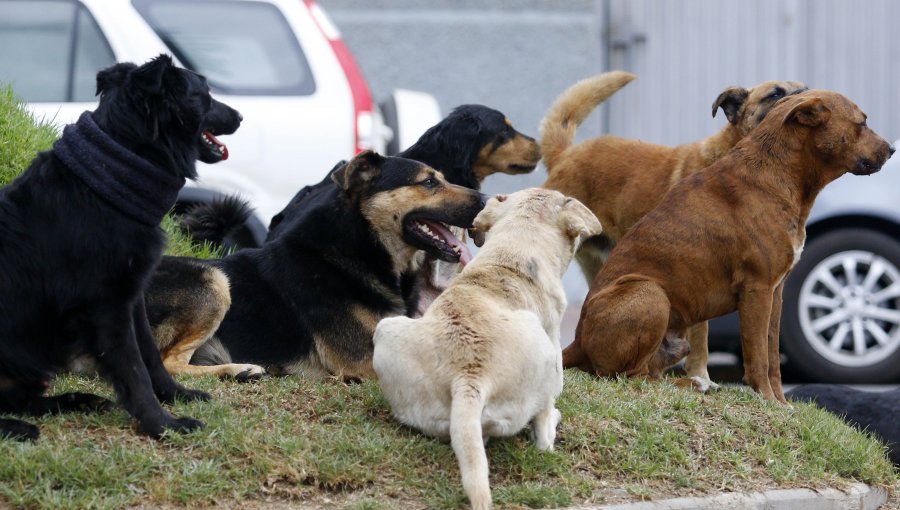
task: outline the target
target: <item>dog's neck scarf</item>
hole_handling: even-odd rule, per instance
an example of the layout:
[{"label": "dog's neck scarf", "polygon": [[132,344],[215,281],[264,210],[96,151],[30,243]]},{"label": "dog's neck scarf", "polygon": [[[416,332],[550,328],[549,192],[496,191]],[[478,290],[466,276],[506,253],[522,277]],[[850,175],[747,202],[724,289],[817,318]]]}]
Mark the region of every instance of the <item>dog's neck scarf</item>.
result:
[{"label": "dog's neck scarf", "polygon": [[63,135],[53,146],[54,153],[64,162],[66,166],[97,194],[121,213],[145,225],[157,226],[174,204],[178,193],[185,183],[185,178],[174,174],[172,170],[157,166],[128,150],[102,131],[92,118],[91,112],[84,112],[76,123],[64,127]]}]

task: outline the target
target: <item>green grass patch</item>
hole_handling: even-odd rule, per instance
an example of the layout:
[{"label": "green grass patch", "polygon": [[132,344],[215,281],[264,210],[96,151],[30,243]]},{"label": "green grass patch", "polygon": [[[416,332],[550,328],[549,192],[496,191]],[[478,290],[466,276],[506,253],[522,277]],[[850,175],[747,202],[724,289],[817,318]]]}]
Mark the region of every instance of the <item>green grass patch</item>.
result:
[{"label": "green grass patch", "polygon": [[[0,440],[0,500],[16,506],[51,508],[118,508],[124,506],[214,506],[224,502],[252,507],[274,502],[360,509],[405,508],[459,508],[467,505],[451,446],[396,423],[376,382],[348,385],[334,381],[312,382],[296,378],[270,378],[247,384],[186,376],[182,382],[213,393],[213,402],[173,405],[174,414],[195,416],[207,423],[204,430],[159,441],[136,435],[129,415],[120,410],[96,415],[70,414],[36,419],[44,435],[33,445]],[[554,452],[537,451],[525,433],[507,439],[492,439],[487,446],[495,504],[507,508],[534,508],[607,503],[770,488],[844,486],[859,481],[895,490],[898,477],[879,443],[831,415],[804,403],[788,411],[740,388],[729,388],[704,396],[664,383],[599,380],[570,371],[559,404],[563,417]],[[55,380],[51,392],[90,391],[111,396],[110,388],[100,379],[67,375]]]}]

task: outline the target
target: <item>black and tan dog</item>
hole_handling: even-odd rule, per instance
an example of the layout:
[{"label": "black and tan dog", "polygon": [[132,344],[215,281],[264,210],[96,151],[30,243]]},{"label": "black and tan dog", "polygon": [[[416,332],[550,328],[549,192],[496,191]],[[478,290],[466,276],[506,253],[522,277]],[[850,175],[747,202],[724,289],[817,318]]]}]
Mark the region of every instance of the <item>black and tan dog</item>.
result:
[{"label": "black and tan dog", "polygon": [[[274,374],[297,374],[315,378],[332,375],[347,379],[372,378],[373,329],[381,318],[404,314],[409,307],[400,281],[419,249],[449,263],[459,261],[461,246],[447,226],[467,228],[484,205],[481,193],[448,183],[438,171],[416,161],[364,152],[331,173],[331,184],[309,195],[302,210],[281,222],[279,235],[259,248],[244,249],[219,260],[203,261],[165,257],[147,290],[148,309],[166,366],[171,372],[206,373],[244,377],[259,375],[263,369]],[[230,282],[231,305],[218,328],[206,329],[226,306],[226,279]]]},{"label": "black and tan dog", "polygon": [[[20,177],[0,192],[0,336],[0,413],[36,415],[52,412],[108,407],[108,401],[94,395],[74,393],[51,397],[43,396],[50,379],[79,356],[92,357],[115,389],[119,401],[139,423],[139,431],[158,438],[164,430],[187,431],[203,425],[192,418],[175,418],[160,406],[159,400],[209,398],[205,393],[186,389],[172,379],[163,367],[148,324],[141,291],[162,254],[165,238],[158,224],[172,206],[186,178],[196,178],[195,160],[214,163],[227,157],[227,150],[213,135],[233,133],[242,121],[238,112],[211,98],[206,79],[195,73],[175,67],[168,56],[163,55],[140,67],[126,63],[117,64],[97,74],[99,104],[95,111],[82,114],[77,123],[67,126],[51,151],[40,153]],[[39,429],[22,420],[0,419],[0,436],[36,439]]]},{"label": "black and tan dog", "polygon": [[[576,198],[594,211],[604,228],[603,234],[585,241],[576,258],[589,284],[595,278],[612,248],[633,225],[655,207],[675,184],[717,161],[757,126],[780,98],[806,90],[806,85],[793,81],[766,81],[751,88],[729,87],[721,92],[712,104],[712,116],[721,108],[729,122],[720,131],[700,141],[671,147],[607,135],[574,144],[576,129],[593,109],[634,78],[629,72],[613,71],[578,82],[560,95],[548,111],[541,125],[542,149],[549,177],[543,186]],[[692,328],[687,337],[690,347],[686,369],[704,390],[711,386],[707,369],[707,326],[704,322]],[[686,342],[667,342],[650,368],[658,374],[681,359],[689,349]]]},{"label": "black and tan dog", "polygon": [[812,89],[780,100],[760,124],[716,163],[678,182],[656,207],[625,234],[594,281],[583,306],[574,341],[562,353],[565,367],[577,367],[601,375],[653,376],[649,363],[665,340],[681,339],[690,326],[736,310],[739,314],[745,381],[764,397],[786,403],[780,382],[779,341],[783,283],[801,255],[806,236],[805,225],[816,196],[826,185],[846,173],[866,176],[879,170],[893,151],[888,143],[866,126],[866,116],[855,103],[835,92]]}]

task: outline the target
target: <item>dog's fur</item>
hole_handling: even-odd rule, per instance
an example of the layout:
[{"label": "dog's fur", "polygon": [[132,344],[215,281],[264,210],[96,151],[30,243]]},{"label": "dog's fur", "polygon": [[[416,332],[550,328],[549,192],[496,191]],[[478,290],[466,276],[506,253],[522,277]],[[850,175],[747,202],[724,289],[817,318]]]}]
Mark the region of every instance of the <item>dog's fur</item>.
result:
[{"label": "dog's fur", "polygon": [[[603,136],[573,145],[576,128],[595,107],[634,78],[631,74],[615,70],[581,81],[564,92],[549,109],[541,125],[542,149],[549,177],[543,186],[579,199],[595,213],[604,226],[603,235],[585,241],[576,258],[589,284],[593,280],[616,243],[635,223],[657,205],[668,190],[678,182],[715,162],[760,123],[779,99],[806,90],[805,84],[791,81],[767,81],[752,88],[728,87],[717,97],[712,106],[713,117],[721,107],[729,123],[716,134],[697,142],[671,147],[611,136]],[[712,386],[707,369],[707,323],[703,322],[691,328],[687,335],[688,342],[667,341],[651,364],[651,370],[657,375],[689,353],[686,366],[689,375],[704,383],[697,388],[704,389]]]},{"label": "dog's fur", "polygon": [[851,424],[876,436],[888,445],[889,458],[895,465],[900,466],[900,414],[900,389],[880,392],[860,391],[846,386],[826,384],[811,384],[797,387],[787,392],[786,397],[790,400],[811,402],[826,410],[839,416]]},{"label": "dog's fur", "polygon": [[592,284],[577,327],[575,341],[564,352],[565,367],[577,367],[602,375],[648,376],[650,362],[665,338],[679,340],[692,325],[735,310],[739,312],[746,382],[764,397],[785,402],[781,387],[778,346],[783,282],[801,254],[805,238],[805,223],[816,196],[824,186],[845,173],[868,174],[878,171],[893,151],[889,144],[865,126],[865,115],[852,101],[832,91],[812,90],[785,98],[772,108],[761,124],[716,163],[677,183],[656,207],[625,234]]},{"label": "dog's fur", "polygon": [[[407,312],[400,279],[419,249],[448,262],[458,260],[459,248],[445,224],[468,228],[484,204],[480,192],[449,184],[438,171],[415,161],[365,152],[333,171],[331,186],[310,194],[301,212],[283,220],[278,237],[258,248],[241,250],[219,260],[203,261],[165,257],[147,289],[148,310],[158,339],[177,338],[171,345],[160,344],[162,352],[171,352],[178,358],[166,365],[172,371],[204,372],[243,377],[260,375],[264,370],[276,374],[300,374],[314,379],[332,375],[347,379],[372,378],[372,335],[379,319]],[[228,306],[217,273],[224,273],[230,282],[231,305],[220,324],[216,314]],[[194,364],[210,366],[187,366],[195,348]],[[180,295],[190,304],[179,307]]]},{"label": "dog's fur", "polygon": [[[0,192],[0,319],[0,413],[38,415],[46,412],[108,408],[108,401],[90,394],[70,394],[51,397],[42,396],[53,375],[81,355],[93,357],[114,387],[120,402],[139,423],[139,431],[158,438],[164,430],[187,431],[203,425],[193,418],[175,418],[161,407],[158,400],[209,398],[206,394],[181,387],[163,368],[148,325],[141,290],[162,253],[165,238],[158,224],[147,222],[110,199],[68,164],[61,145],[76,128],[71,125],[53,150],[40,153],[21,176]],[[212,149],[203,132],[230,133],[239,127],[239,113],[212,99],[204,77],[174,66],[170,58],[163,55],[140,67],[122,62],[100,72],[96,78],[100,103],[95,111],[82,116],[113,140],[123,152],[146,161],[173,181],[171,202],[152,204],[164,213],[174,202],[174,195],[184,178],[195,178],[195,159],[213,162],[223,159],[224,153]],[[0,421],[0,435],[33,439],[40,435],[37,428],[21,420]],[[121,171],[131,175],[102,174],[104,179],[130,179],[138,170],[126,164]],[[88,159],[101,172],[107,167]]]},{"label": "dog's fur", "polygon": [[374,368],[395,416],[402,422],[437,437],[449,438],[459,461],[464,487],[474,509],[490,508],[491,500],[483,437],[513,435],[532,421],[537,448],[551,450],[560,416],[554,402],[563,387],[559,331],[567,300],[560,280],[581,240],[602,230],[595,216],[576,200],[550,190],[531,189],[491,199],[475,220],[476,242],[484,246],[419,320],[400,316],[381,320],[375,332]]}]

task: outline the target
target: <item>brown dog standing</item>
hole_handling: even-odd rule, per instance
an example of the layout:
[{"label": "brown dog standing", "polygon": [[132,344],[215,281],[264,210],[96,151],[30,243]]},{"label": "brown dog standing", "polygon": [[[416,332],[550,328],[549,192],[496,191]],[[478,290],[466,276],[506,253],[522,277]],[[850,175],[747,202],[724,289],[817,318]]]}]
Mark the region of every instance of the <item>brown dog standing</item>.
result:
[{"label": "brown dog standing", "polygon": [[864,113],[842,94],[814,89],[780,101],[753,132],[716,163],[677,184],[654,210],[639,221],[622,239],[593,283],[582,310],[574,343],[564,351],[564,365],[591,371],[599,375],[648,376],[650,361],[665,338],[682,338],[690,326],[738,310],[746,382],[766,398],[785,402],[781,385],[778,344],[783,282],[799,258],[805,239],[805,223],[817,193],[827,184],[847,172],[865,176],[878,171],[893,151],[889,144],[866,126]]},{"label": "brown dog standing", "polygon": [[[806,90],[805,84],[793,81],[768,81],[751,88],[729,87],[718,96],[711,107],[713,117],[721,107],[729,122],[720,132],[700,141],[675,147],[662,146],[613,136],[601,136],[573,146],[575,129],[597,105],[633,79],[635,75],[615,70],[584,80],[572,86],[558,98],[545,117],[541,125],[542,149],[549,176],[543,187],[557,190],[578,199],[592,210],[604,226],[604,234],[585,241],[575,258],[590,283],[602,267],[609,252],[631,227],[658,204],[668,190],[678,182],[715,162],[760,123],[779,99]],[[685,369],[704,392],[711,384],[707,370],[707,324],[703,322],[694,327],[686,336],[691,348]],[[656,375],[683,358],[688,349],[684,342],[668,342],[651,365],[651,371]]]}]

